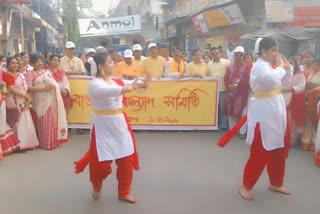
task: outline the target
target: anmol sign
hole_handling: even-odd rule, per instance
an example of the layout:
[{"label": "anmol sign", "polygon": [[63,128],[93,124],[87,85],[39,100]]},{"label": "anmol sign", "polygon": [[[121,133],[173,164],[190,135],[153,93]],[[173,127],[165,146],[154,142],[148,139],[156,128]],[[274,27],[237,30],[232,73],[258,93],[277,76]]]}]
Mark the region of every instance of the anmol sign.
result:
[{"label": "anmol sign", "polygon": [[79,24],[80,36],[83,37],[93,36],[106,35],[113,35],[118,34],[131,33],[140,32],[141,30],[141,22],[140,17],[139,15],[136,15],[132,16],[128,16],[111,18],[103,19],[79,19]]}]

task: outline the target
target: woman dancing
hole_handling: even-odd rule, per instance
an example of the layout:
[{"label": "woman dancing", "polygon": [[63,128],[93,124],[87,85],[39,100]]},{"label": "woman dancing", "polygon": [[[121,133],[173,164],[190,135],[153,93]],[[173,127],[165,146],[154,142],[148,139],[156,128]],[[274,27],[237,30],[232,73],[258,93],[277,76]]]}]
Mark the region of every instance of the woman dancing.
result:
[{"label": "woman dancing", "polygon": [[96,199],[100,198],[100,194],[102,187],[103,180],[107,178],[111,173],[111,164],[114,159],[117,165],[118,193],[118,199],[131,203],[135,203],[136,199],[130,195],[130,190],[132,179],[133,169],[139,170],[138,157],[135,145],[135,141],[133,133],[127,117],[126,113],[122,111],[123,103],[123,94],[136,90],[138,88],[147,88],[151,79],[151,75],[147,75],[144,82],[138,83],[138,79],[131,81],[127,81],[119,79],[111,79],[115,69],[114,63],[107,53],[99,53],[93,57],[94,61],[92,64],[91,71],[92,76],[97,76],[89,83],[88,92],[91,104],[94,109],[91,120],[92,127],[91,136],[91,142],[90,149],[84,157],[76,163],[76,173],[81,173],[89,162],[90,180],[93,186],[92,198]]}]

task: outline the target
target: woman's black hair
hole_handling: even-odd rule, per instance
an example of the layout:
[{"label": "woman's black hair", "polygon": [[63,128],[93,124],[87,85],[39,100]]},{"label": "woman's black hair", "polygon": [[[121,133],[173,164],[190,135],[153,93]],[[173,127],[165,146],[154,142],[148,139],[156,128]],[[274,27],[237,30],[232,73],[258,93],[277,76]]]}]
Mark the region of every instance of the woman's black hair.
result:
[{"label": "woman's black hair", "polygon": [[18,58],[18,57],[22,58],[22,56],[20,54],[16,54],[12,57]]},{"label": "woman's black hair", "polygon": [[25,52],[21,52],[20,55],[22,57],[28,54]]},{"label": "woman's black hair", "polygon": [[315,58],[313,62],[314,63],[316,63],[320,65],[320,58]]},{"label": "woman's black hair", "polygon": [[18,61],[16,58],[17,57],[10,57],[8,58],[7,59],[7,66],[9,67],[10,64],[13,59],[14,61],[14,59]]},{"label": "woman's black hair", "polygon": [[278,46],[278,45],[277,41],[270,37],[266,37],[262,39],[259,44],[259,51],[258,55],[262,56],[260,55],[262,55],[262,51],[263,49],[267,51],[268,50],[276,46]]},{"label": "woman's black hair", "polygon": [[57,54],[52,54],[49,59],[50,61],[55,57],[57,57],[59,60],[60,62],[60,56]]},{"label": "woman's black hair", "polygon": [[41,56],[35,53],[34,53],[30,55],[30,63],[34,64],[37,60],[41,59],[42,62],[42,60]]},{"label": "woman's black hair", "polygon": [[99,65],[104,65],[107,59],[107,57],[110,55],[106,52],[100,52],[102,53],[98,53],[94,56],[93,57],[95,64],[96,62],[97,68],[97,72],[96,76],[99,76],[101,72],[99,69]]},{"label": "woman's black hair", "polygon": [[205,56],[208,56],[212,61],[212,59],[211,55],[207,54],[204,54],[202,57],[203,60]]},{"label": "woman's black hair", "polygon": [[300,71],[300,70],[297,59],[295,59],[297,58],[293,56],[288,59],[294,61],[294,74],[295,74]]},{"label": "woman's black hair", "polygon": [[83,55],[87,56],[85,53],[81,53],[78,55],[78,59],[79,58]]},{"label": "woman's black hair", "polygon": [[307,52],[304,54],[304,58],[307,54],[310,55],[314,58],[315,58],[315,54],[311,52]]}]

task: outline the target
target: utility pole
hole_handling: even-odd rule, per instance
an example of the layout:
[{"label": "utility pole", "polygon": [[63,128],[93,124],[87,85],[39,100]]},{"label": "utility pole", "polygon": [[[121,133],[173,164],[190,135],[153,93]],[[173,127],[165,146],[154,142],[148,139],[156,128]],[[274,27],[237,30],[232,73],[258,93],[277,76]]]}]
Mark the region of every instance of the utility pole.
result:
[{"label": "utility pole", "polygon": [[68,24],[67,20],[68,22],[67,17],[67,0],[62,0],[63,17],[64,31],[64,45],[68,40]]},{"label": "utility pole", "polygon": [[3,49],[3,53],[4,55],[8,55],[8,0],[4,0],[3,2],[3,6],[2,10],[4,15],[3,18],[2,39],[1,41]]},{"label": "utility pole", "polygon": [[19,52],[24,52],[24,30],[23,23],[24,25],[23,18],[23,4],[20,4],[21,9],[20,13],[21,11],[20,15],[21,21],[20,19],[21,25],[21,51]]}]

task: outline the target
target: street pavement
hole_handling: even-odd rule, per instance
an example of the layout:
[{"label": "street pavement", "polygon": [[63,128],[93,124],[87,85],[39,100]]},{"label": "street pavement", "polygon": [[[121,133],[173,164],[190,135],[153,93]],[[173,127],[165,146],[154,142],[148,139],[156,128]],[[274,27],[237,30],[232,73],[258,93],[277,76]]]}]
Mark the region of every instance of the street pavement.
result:
[{"label": "street pavement", "polygon": [[216,143],[223,133],[218,131],[212,131],[207,133],[187,131],[136,131],[136,138],[140,161],[141,170],[134,172],[134,177],[131,194],[136,197],[137,203],[133,205],[117,200],[117,181],[115,175],[116,169],[113,163],[113,174],[105,181],[100,200],[94,201],[91,197],[92,188],[89,179],[88,167],[81,175],[74,174],[73,162],[79,159],[89,148],[89,133],[81,135],[73,134],[69,142],[52,151],[47,151],[40,149],[12,154],[6,157],[4,161],[0,163],[0,214],[7,214],[100,214],[104,213],[115,214],[193,214],[222,213],[231,214],[235,213],[258,214],[286,214],[311,214],[320,213],[320,169],[312,163],[312,152],[305,152],[298,149],[292,149],[287,163],[285,185],[294,195],[288,196],[268,191],[268,178],[265,171],[252,192],[254,201],[246,201],[241,198],[237,190],[241,183],[243,170],[249,155],[249,146],[237,136],[223,149],[219,148]]}]

